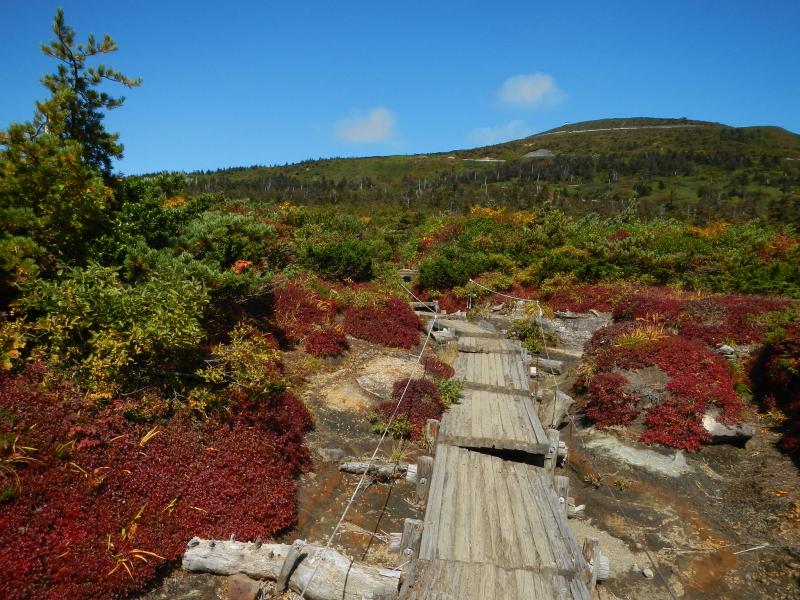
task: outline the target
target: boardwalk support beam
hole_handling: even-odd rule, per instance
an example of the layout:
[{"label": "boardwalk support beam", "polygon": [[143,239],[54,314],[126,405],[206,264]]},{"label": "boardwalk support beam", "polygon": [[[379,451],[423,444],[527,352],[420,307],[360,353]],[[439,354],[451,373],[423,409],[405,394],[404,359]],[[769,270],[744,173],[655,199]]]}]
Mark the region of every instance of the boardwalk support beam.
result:
[{"label": "boardwalk support beam", "polygon": [[417,462],[416,497],[418,503],[423,504],[427,502],[428,493],[430,486],[431,478],[433,469],[434,459],[429,456],[420,456]]},{"label": "boardwalk support beam", "polygon": [[439,431],[440,421],[436,419],[427,419],[425,427],[425,438],[431,446],[433,448],[435,448]]},{"label": "boardwalk support beam", "polygon": [[419,553],[423,529],[423,520],[407,518],[404,521],[404,526],[400,544],[400,548],[405,560],[416,559]]},{"label": "boardwalk support beam", "polygon": [[560,437],[559,431],[555,429],[548,429],[546,433],[549,441],[549,446],[544,461],[544,466],[551,478],[553,477],[558,458],[559,437]]},{"label": "boardwalk support beam", "polygon": [[587,537],[584,542],[582,550],[582,554],[585,561],[586,567],[584,574],[584,579],[590,591],[596,587],[598,568],[600,562],[599,539],[592,537]]},{"label": "boardwalk support beam", "polygon": [[402,558],[408,561],[409,567],[401,587],[398,597],[402,599],[406,598],[416,579],[417,564],[424,526],[423,521],[415,519],[406,518],[404,522],[404,528],[401,543]]},{"label": "boardwalk support beam", "polygon": [[569,478],[565,476],[554,476],[554,485],[556,493],[559,499],[559,503],[565,517],[568,516],[569,492],[570,485]]}]

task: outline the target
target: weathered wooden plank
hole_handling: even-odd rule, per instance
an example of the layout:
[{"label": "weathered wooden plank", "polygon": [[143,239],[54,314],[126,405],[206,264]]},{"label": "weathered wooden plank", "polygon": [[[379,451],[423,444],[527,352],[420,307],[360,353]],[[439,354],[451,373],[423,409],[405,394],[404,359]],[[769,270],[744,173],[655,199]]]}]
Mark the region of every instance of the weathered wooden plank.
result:
[{"label": "weathered wooden plank", "polygon": [[486,391],[513,395],[521,397],[530,397],[530,393],[519,389],[513,388],[501,387],[463,378],[464,388],[481,391]]},{"label": "weathered wooden plank", "polygon": [[519,532],[517,524],[514,519],[514,513],[510,497],[507,492],[507,471],[502,468],[502,459],[491,460],[493,467],[492,471],[495,478],[495,491],[498,502],[499,515],[500,519],[499,524],[501,535],[504,541],[503,551],[504,559],[498,564],[510,566],[516,566],[520,564],[519,551],[522,544],[519,538]]},{"label": "weathered wooden plank", "polygon": [[458,504],[461,500],[454,492],[458,482],[458,472],[457,468],[458,454],[458,448],[447,446],[447,459],[445,465],[446,473],[442,498],[441,513],[440,517],[441,525],[439,532],[439,541],[437,549],[437,558],[443,558],[452,559],[452,539],[456,511],[460,511],[464,508]]},{"label": "weathered wooden plank", "polygon": [[523,498],[521,486],[527,483],[517,476],[517,463],[504,462],[503,467],[507,475],[506,479],[507,491],[512,509],[512,515],[517,528],[519,543],[518,549],[519,557],[519,563],[515,565],[507,565],[522,567],[535,565],[544,566],[543,557],[536,546],[535,532],[532,528],[532,521],[529,517],[529,511]]},{"label": "weathered wooden plank", "polygon": [[469,600],[589,600],[589,594],[585,586],[577,579],[558,575],[537,573],[529,570],[504,568],[491,564],[483,564],[442,561],[419,561],[417,579],[420,586],[413,597],[418,599]]},{"label": "weathered wooden plank", "polygon": [[[552,519],[553,535],[558,535],[562,543],[565,565],[561,568],[573,572],[580,568],[580,550],[577,541],[560,509],[554,490],[548,485],[542,484],[534,487],[539,491],[541,514],[549,520]],[[540,469],[528,470],[528,480],[537,479],[543,483],[547,478]]]},{"label": "weathered wooden plank", "polygon": [[450,408],[441,421],[420,553],[416,598],[511,599],[549,600],[557,598],[588,600],[588,590],[575,578],[578,562],[572,554],[578,548],[545,470],[473,450],[483,448],[517,450],[543,455],[552,443],[543,428],[530,395],[530,384],[520,345],[466,322],[454,321],[451,326],[459,335],[459,354],[454,365],[457,377],[466,383],[462,401]]},{"label": "weathered wooden plank", "polygon": [[424,530],[420,552],[420,558],[434,559],[434,546],[437,541],[441,518],[441,511],[442,497],[445,485],[446,467],[446,446],[439,444],[437,448],[434,460],[434,467],[430,493],[424,519]]},{"label": "weathered wooden plank", "polygon": [[495,566],[487,563],[480,566],[481,584],[479,588],[480,592],[480,597],[489,600],[502,600],[502,597],[497,597],[497,587],[495,584],[494,576]]},{"label": "weathered wooden plank", "polygon": [[453,485],[451,496],[454,505],[453,516],[453,530],[449,532],[450,545],[448,557],[454,560],[466,562],[470,560],[468,543],[467,538],[466,525],[471,519],[471,512],[474,508],[471,503],[464,502],[464,491],[469,489],[468,472],[464,467],[465,452],[457,448],[453,452],[455,459]]},{"label": "weathered wooden plank", "polygon": [[[483,511],[476,510],[472,510],[470,522],[470,539],[472,544],[470,550],[470,560],[473,562],[478,562],[486,555],[491,556],[493,553],[493,544],[490,532],[488,532],[484,526],[486,520],[483,515]],[[477,494],[482,498],[488,498],[487,492],[483,486],[483,475],[481,467],[479,454],[475,452],[470,452],[467,454],[469,461],[469,480],[471,484],[471,488],[470,493]]]},{"label": "weathered wooden plank", "polygon": [[529,481],[534,479],[537,483],[530,488],[534,494],[537,509],[536,516],[541,519],[542,525],[550,542],[548,546],[553,555],[554,565],[559,572],[569,572],[571,568],[571,563],[564,543],[563,536],[557,521],[559,514],[553,511],[550,498],[553,494],[548,477],[537,471],[528,471]]},{"label": "weathered wooden plank", "polygon": [[525,517],[532,532],[532,536],[539,558],[538,565],[540,570],[545,569],[551,569],[556,567],[555,551],[552,547],[552,537],[548,531],[548,524],[541,514],[539,487],[541,486],[541,482],[529,479],[527,473],[536,468],[525,465],[518,465],[516,470],[518,479],[520,483],[520,490],[524,497],[524,503],[528,508]]}]

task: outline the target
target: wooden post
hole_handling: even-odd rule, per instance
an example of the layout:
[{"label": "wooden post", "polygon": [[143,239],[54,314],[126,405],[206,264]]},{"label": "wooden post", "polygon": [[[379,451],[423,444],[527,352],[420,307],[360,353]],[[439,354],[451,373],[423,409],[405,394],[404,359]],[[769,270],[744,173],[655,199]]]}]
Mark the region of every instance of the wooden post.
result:
[{"label": "wooden post", "polygon": [[569,489],[570,487],[569,478],[565,476],[554,476],[554,483],[556,494],[559,499],[559,503],[565,517],[568,515]]},{"label": "wooden post", "polygon": [[584,541],[582,553],[585,563],[584,576],[584,580],[590,591],[596,587],[597,575],[597,567],[600,561],[599,546],[599,539],[588,536]]},{"label": "wooden post", "polygon": [[417,464],[408,464],[406,474],[406,481],[412,483],[416,483],[417,479]]},{"label": "wooden post", "polygon": [[568,448],[563,440],[558,442],[557,457],[557,465],[563,466],[567,462],[568,452]]},{"label": "wooden post", "polygon": [[412,586],[413,586],[416,578],[416,573],[417,561],[412,559],[409,564],[408,570],[400,588],[399,594],[398,596],[399,600],[407,600]]},{"label": "wooden post", "polygon": [[404,521],[403,531],[400,543],[400,550],[404,557],[403,560],[406,561],[417,557],[420,548],[423,526],[423,520],[407,518]]},{"label": "wooden post", "polygon": [[440,421],[436,419],[427,419],[425,429],[425,439],[429,441],[431,445],[431,448],[435,448],[439,430]]},{"label": "wooden post", "polygon": [[558,447],[560,434],[557,429],[548,429],[546,433],[549,441],[549,446],[545,458],[544,465],[552,480],[557,462]]},{"label": "wooden post", "polygon": [[404,521],[404,527],[400,545],[401,549],[401,561],[409,563],[408,570],[402,584],[399,595],[400,598],[406,598],[410,589],[414,582],[416,575],[416,569],[424,524],[422,520],[406,518]]},{"label": "wooden post", "polygon": [[276,586],[276,590],[280,593],[284,593],[288,588],[289,579],[296,563],[299,558],[305,544],[305,540],[295,540],[286,556],[277,579]]},{"label": "wooden post", "polygon": [[423,504],[426,502],[430,485],[434,461],[433,457],[427,456],[419,456],[417,463],[417,472],[416,495],[418,503]]},{"label": "wooden post", "polygon": [[610,573],[610,562],[609,558],[605,555],[598,553],[598,558],[596,562],[596,566],[594,570],[596,573],[596,580],[601,582],[609,579]]}]

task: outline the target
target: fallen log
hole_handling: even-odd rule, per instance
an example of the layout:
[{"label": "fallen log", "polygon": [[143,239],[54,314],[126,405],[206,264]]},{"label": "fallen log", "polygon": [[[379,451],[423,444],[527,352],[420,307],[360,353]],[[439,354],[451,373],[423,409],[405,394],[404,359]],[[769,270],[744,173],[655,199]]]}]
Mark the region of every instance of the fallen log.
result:
[{"label": "fallen log", "polygon": [[[326,549],[316,544],[306,544],[300,551],[287,582],[290,589],[299,593],[307,586],[304,597],[310,600],[332,600],[372,598],[376,600],[387,600],[396,598],[400,584],[400,572],[355,562],[331,548]],[[293,546],[286,544],[265,544],[231,541],[206,540],[195,537],[189,542],[183,557],[182,568],[188,571],[227,575],[242,573],[252,578],[278,580]]]},{"label": "fallen log", "polygon": [[539,370],[548,373],[556,375],[560,375],[564,370],[564,362],[559,360],[541,358],[537,358],[537,366]]},{"label": "fallen log", "polygon": [[362,474],[368,470],[368,475],[376,479],[385,480],[404,477],[408,468],[408,465],[391,462],[373,462],[370,466],[368,462],[352,461],[340,463],[339,470],[353,474]]}]

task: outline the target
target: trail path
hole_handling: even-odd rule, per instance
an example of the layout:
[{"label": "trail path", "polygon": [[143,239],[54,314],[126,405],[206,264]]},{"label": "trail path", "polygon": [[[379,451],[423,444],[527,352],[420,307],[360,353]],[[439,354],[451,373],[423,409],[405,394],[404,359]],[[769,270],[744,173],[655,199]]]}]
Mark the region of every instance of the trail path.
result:
[{"label": "trail path", "polygon": [[455,363],[456,377],[466,384],[462,400],[444,415],[437,439],[434,462],[419,556],[415,565],[415,584],[405,597],[410,599],[509,600],[589,599],[588,570],[575,537],[568,525],[563,503],[553,488],[553,467],[558,445],[556,432],[543,431],[530,392],[523,351],[519,344],[474,324],[455,320],[440,323],[456,332],[460,351]]}]

